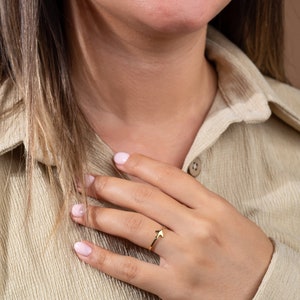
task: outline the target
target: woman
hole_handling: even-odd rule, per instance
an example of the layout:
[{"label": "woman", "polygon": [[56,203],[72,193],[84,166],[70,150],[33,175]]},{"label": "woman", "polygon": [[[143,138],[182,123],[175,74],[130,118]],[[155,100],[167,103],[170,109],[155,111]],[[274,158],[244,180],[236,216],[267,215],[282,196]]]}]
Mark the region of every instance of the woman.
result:
[{"label": "woman", "polygon": [[[35,1],[29,2],[2,0],[1,5],[1,171],[1,240],[0,296],[5,299],[216,299],[296,299],[299,293],[300,223],[300,141],[299,137],[300,123],[299,91],[274,79],[284,81],[280,51],[280,32],[281,1],[235,1],[221,0],[157,1],[117,0]],[[251,57],[252,61],[236,46],[218,32],[206,25],[217,15],[212,24],[224,32]],[[279,39],[272,40],[272,29],[279,34]],[[276,79],[263,77],[257,67],[265,74]]]}]

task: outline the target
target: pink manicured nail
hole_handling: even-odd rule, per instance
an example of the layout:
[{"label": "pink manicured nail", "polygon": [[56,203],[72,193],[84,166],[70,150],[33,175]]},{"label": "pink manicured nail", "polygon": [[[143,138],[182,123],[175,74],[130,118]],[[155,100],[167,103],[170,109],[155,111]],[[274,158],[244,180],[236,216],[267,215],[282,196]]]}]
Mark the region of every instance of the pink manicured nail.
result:
[{"label": "pink manicured nail", "polygon": [[86,244],[82,242],[76,242],[74,245],[74,249],[76,252],[77,253],[84,256],[88,256],[90,255],[92,251],[91,247],[90,247]]},{"label": "pink manicured nail", "polygon": [[114,157],[114,162],[117,164],[121,165],[125,164],[129,157],[129,154],[124,152],[119,152],[115,154]]},{"label": "pink manicured nail", "polygon": [[74,217],[82,217],[85,213],[85,206],[82,204],[75,204],[72,208],[71,212]]},{"label": "pink manicured nail", "polygon": [[91,175],[84,175],[84,183],[86,188],[89,188],[93,183],[95,179],[95,177]]}]

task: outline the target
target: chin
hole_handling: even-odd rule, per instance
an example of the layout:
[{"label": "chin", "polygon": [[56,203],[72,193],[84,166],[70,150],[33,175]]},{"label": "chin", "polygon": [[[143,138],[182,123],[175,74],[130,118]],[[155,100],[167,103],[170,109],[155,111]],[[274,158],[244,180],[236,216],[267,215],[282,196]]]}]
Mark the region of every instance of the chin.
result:
[{"label": "chin", "polygon": [[145,14],[141,14],[140,22],[147,26],[149,28],[161,33],[187,33],[196,31],[206,26],[212,18],[224,8],[230,1],[222,0],[210,0],[209,4],[207,0],[161,0],[159,1],[156,0],[152,1],[148,1],[146,7],[143,7]]},{"label": "chin", "polygon": [[103,13],[108,13],[116,19],[128,25],[134,26],[138,29],[143,30],[145,29],[152,33],[156,32],[168,34],[173,33],[184,33],[196,31],[206,26],[212,18],[220,12],[231,0],[121,0],[93,0],[93,3],[98,4],[98,8]]},{"label": "chin", "polygon": [[173,16],[168,18],[156,20],[148,25],[152,30],[163,34],[180,34],[192,32],[196,31],[202,28],[207,25],[207,22],[203,22],[199,19],[184,18],[180,18],[177,16]]}]

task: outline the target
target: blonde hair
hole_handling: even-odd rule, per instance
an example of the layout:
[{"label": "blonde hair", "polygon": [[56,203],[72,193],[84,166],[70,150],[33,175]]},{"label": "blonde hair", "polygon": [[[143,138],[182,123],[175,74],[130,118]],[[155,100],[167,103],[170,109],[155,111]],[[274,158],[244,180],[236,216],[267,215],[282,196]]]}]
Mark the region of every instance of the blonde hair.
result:
[{"label": "blonde hair", "polygon": [[[63,7],[60,1],[42,1],[38,0],[22,1],[3,0],[0,4],[0,48],[1,52],[0,79],[2,83],[6,80],[12,81],[19,95],[15,103],[9,110],[13,112],[20,97],[25,107],[28,125],[28,150],[26,154],[27,196],[30,201],[32,184],[32,173],[36,162],[35,157],[37,152],[42,152],[46,160],[54,160],[56,168],[55,175],[51,164],[47,165],[49,179],[51,183],[57,182],[56,175],[60,180],[60,186],[55,185],[57,189],[61,189],[66,200],[74,192],[75,180],[83,178],[84,163],[86,159],[85,148],[82,138],[87,124],[74,98],[68,71],[68,64],[67,47],[64,36]],[[8,111],[0,111],[1,118],[7,115]]]}]

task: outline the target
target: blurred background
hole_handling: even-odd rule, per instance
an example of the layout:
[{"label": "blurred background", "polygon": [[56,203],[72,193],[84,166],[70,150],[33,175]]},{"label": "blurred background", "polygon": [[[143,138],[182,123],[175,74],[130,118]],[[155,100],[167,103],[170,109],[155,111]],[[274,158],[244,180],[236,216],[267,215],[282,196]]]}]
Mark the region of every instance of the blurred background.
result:
[{"label": "blurred background", "polygon": [[285,48],[286,46],[285,55],[285,63],[287,72],[287,76],[293,86],[300,88],[300,0],[285,0],[286,12],[286,35]]}]

